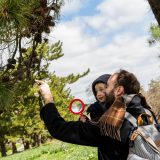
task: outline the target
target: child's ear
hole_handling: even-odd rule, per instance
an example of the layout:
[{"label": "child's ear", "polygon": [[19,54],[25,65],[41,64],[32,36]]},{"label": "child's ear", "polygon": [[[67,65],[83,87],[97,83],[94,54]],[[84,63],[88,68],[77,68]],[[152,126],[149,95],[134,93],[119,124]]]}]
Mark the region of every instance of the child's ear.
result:
[{"label": "child's ear", "polygon": [[117,86],[115,90],[115,96],[118,97],[123,95],[124,93],[124,87],[122,86]]}]

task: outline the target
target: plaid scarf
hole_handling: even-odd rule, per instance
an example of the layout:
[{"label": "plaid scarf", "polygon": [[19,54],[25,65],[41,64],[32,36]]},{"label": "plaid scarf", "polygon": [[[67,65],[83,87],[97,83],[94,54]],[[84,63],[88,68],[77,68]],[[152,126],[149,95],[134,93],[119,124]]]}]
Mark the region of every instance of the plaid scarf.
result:
[{"label": "plaid scarf", "polygon": [[[120,132],[121,127],[123,123],[125,116],[126,108],[129,104],[134,96],[130,99],[129,95],[125,95],[125,96],[117,98],[115,100],[111,106],[101,117],[98,122],[99,124],[100,130],[102,134],[110,137],[119,141],[121,141]],[[149,110],[150,110],[153,115],[155,120],[156,120],[154,113],[151,108],[147,103],[145,98],[140,92],[139,94],[135,94],[135,95],[140,97],[141,99],[141,105],[145,108]]]},{"label": "plaid scarf", "polygon": [[109,109],[103,114],[99,120],[99,124],[100,130],[103,136],[104,135],[108,136],[119,141],[121,141],[120,133],[120,129],[124,120],[125,116],[126,106],[122,97],[116,99],[115,100]]}]

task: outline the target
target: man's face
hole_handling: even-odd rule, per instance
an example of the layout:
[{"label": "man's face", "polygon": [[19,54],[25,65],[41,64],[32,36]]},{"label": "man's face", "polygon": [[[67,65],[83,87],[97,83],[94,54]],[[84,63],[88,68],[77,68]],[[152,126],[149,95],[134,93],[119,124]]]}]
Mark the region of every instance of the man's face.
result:
[{"label": "man's face", "polygon": [[117,79],[117,75],[115,74],[113,74],[109,79],[107,83],[106,92],[106,103],[110,103],[111,104],[114,102],[115,98],[115,93],[114,95],[116,81]]}]

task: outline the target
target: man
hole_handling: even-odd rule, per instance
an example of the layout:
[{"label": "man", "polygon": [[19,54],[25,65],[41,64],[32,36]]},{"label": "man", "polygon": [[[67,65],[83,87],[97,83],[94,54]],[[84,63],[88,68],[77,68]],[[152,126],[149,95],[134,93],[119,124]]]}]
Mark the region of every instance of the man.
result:
[{"label": "man", "polygon": [[[126,120],[124,116],[126,110],[135,117],[145,112],[144,108],[150,108],[145,102],[144,98],[138,95],[140,89],[140,85],[136,77],[131,73],[124,70],[120,70],[119,72],[113,74],[109,79],[107,83],[106,93],[107,95],[107,101],[111,106],[102,116],[99,120],[98,123],[75,121],[66,122],[60,115],[57,110],[54,104],[53,98],[48,85],[42,81],[36,81],[40,86],[40,92],[45,104],[40,113],[41,117],[45,124],[48,130],[53,137],[62,141],[76,144],[83,145],[99,147],[101,151],[102,155],[102,160],[123,160],[127,159],[128,152],[129,148],[129,135],[133,128],[129,121]],[[129,94],[137,94],[126,108],[125,98],[122,98]]]}]

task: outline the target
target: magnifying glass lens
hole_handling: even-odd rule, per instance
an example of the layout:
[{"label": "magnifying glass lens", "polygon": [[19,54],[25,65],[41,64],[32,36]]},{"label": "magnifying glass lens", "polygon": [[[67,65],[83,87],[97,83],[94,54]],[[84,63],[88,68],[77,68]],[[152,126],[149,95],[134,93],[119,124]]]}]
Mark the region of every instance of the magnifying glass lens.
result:
[{"label": "magnifying glass lens", "polygon": [[82,101],[79,99],[73,99],[70,104],[69,108],[72,113],[75,114],[81,114],[84,110],[84,105],[83,101]]}]

